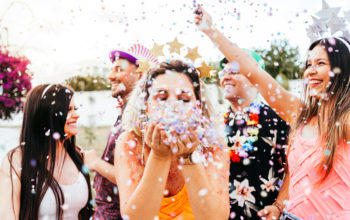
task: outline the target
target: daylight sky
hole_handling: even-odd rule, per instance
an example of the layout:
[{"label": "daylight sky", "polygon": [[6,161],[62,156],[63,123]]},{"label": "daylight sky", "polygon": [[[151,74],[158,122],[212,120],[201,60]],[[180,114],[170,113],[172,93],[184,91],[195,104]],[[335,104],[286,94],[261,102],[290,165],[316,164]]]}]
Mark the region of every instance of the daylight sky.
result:
[{"label": "daylight sky", "polygon": [[[322,0],[212,0],[196,0],[198,1],[182,0],[171,1],[165,0],[131,0],[127,1],[113,0],[21,0],[14,1],[7,0],[0,0],[0,22],[1,44],[8,43],[11,51],[28,57],[31,61],[31,69],[34,74],[33,84],[41,83],[60,82],[69,77],[84,72],[88,72],[90,66],[104,66],[108,64],[108,51],[114,48],[124,49],[125,50],[135,43],[140,43],[151,49],[154,42],[161,45],[171,41],[176,37],[187,47],[199,47],[199,52],[205,61],[216,60],[222,57],[220,53],[205,35],[204,37],[193,23],[193,3],[203,4],[206,9],[212,16],[217,27],[234,42],[244,48],[267,48],[271,40],[281,38],[287,38],[293,46],[298,46],[304,58],[310,41],[306,34],[306,29],[312,20],[311,15],[322,9]],[[342,10],[350,10],[350,0],[328,0],[328,4],[332,7],[342,7]],[[185,46],[180,57],[186,54]]]}]

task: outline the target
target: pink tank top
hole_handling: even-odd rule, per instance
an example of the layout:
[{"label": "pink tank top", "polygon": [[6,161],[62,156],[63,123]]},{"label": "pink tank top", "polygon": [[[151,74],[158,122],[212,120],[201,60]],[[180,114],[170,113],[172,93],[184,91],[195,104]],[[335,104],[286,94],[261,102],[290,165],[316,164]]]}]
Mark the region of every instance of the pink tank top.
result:
[{"label": "pink tank top", "polygon": [[321,219],[334,220],[350,220],[350,145],[345,143],[338,146],[338,150],[333,168],[327,178],[321,184],[317,182],[322,178],[322,174],[318,170],[325,152],[322,148],[324,144],[320,137],[309,139],[303,138],[300,134],[301,128],[295,137],[294,137],[288,153],[288,162],[290,178],[289,191],[289,199],[287,211],[305,220],[317,220]]}]

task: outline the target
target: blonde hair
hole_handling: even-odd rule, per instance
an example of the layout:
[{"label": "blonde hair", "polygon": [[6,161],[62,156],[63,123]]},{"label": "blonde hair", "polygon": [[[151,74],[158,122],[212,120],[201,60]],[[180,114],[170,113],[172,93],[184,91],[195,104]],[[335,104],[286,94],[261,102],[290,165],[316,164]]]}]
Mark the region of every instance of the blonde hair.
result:
[{"label": "blonde hair", "polygon": [[[146,116],[145,111],[147,107],[146,104],[149,95],[147,89],[151,86],[152,82],[158,75],[165,74],[165,70],[171,70],[175,72],[189,76],[194,87],[195,93],[199,91],[201,94],[196,94],[196,98],[200,103],[202,111],[202,114],[216,131],[218,138],[224,138],[224,124],[220,112],[216,111],[212,103],[212,98],[204,82],[200,80],[197,71],[189,65],[179,60],[171,60],[173,61],[161,63],[159,68],[152,69],[148,73],[144,74],[140,80],[137,83],[134,89],[128,98],[128,101],[123,114],[122,121],[122,126],[125,131],[133,131],[137,136],[142,136],[142,130],[146,122]],[[197,79],[199,83],[196,85]]]}]

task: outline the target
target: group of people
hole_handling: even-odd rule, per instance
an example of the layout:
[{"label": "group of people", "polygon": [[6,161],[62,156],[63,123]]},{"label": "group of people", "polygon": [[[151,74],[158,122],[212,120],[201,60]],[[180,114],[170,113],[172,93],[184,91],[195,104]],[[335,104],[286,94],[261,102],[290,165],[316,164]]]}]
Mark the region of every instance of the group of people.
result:
[{"label": "group of people", "polygon": [[[230,105],[224,117],[214,106],[206,88],[194,66],[176,59],[164,62],[144,73],[137,72],[137,56],[121,51],[111,51],[110,57],[114,67],[108,78],[111,83],[112,96],[121,102],[122,113],[118,117],[109,135],[106,147],[101,159],[94,150],[84,151],[75,144],[78,115],[74,101],[74,91],[60,84],[40,85],[32,89],[26,99],[19,146],[10,151],[1,166],[0,189],[1,193],[0,212],[3,219],[121,219],[340,219],[350,219],[350,171],[349,127],[350,93],[350,44],[347,39],[339,37],[319,39],[310,46],[304,72],[303,97],[296,97],[281,87],[264,69],[261,61],[255,60],[256,54],[241,49],[230,41],[212,25],[212,18],[202,7],[196,11],[195,22],[201,31],[215,44],[225,57],[223,70],[220,74],[220,84]],[[93,184],[96,194],[93,200],[91,189],[89,171],[96,171]]]}]

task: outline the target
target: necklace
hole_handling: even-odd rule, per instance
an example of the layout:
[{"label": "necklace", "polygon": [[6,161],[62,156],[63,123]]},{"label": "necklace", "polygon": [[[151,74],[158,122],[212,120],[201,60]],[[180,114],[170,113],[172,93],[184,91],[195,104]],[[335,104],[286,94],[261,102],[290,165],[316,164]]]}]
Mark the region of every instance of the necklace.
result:
[{"label": "necklace", "polygon": [[241,135],[241,131],[238,129],[236,135],[233,137],[228,137],[230,142],[234,144],[230,148],[230,157],[233,162],[240,162],[241,158],[247,158],[249,151],[253,150],[253,143],[258,140],[259,129],[258,127],[260,110],[261,106],[259,102],[252,102],[247,110],[242,113],[237,113],[235,114],[231,112],[227,112],[224,117],[225,124],[229,126],[240,125],[240,120],[243,124],[245,120],[246,127],[245,125],[247,136],[244,134]]}]

